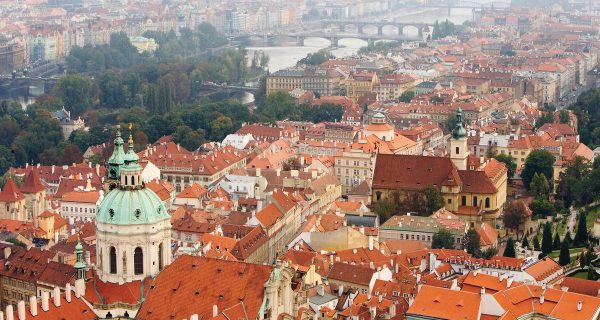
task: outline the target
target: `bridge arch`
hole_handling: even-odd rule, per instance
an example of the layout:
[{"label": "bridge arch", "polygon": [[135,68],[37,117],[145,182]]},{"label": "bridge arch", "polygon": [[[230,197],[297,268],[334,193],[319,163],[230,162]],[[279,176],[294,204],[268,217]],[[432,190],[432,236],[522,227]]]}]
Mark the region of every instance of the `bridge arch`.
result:
[{"label": "bridge arch", "polygon": [[402,30],[401,33],[399,31],[399,33],[404,35],[410,37],[418,37],[421,32],[421,27],[416,25],[405,25],[400,29]]},{"label": "bridge arch", "polygon": [[398,25],[390,24],[385,24],[381,26],[382,31],[382,35],[402,35],[402,27]]}]

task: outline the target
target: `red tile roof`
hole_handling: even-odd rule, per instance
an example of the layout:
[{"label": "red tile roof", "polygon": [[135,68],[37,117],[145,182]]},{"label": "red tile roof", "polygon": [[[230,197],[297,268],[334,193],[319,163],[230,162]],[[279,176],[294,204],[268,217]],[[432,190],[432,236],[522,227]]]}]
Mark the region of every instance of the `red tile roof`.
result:
[{"label": "red tile roof", "polygon": [[27,174],[25,181],[21,187],[21,191],[25,193],[37,193],[45,190],[45,189],[41,182],[38,172],[35,170],[31,170],[29,174]]},{"label": "red tile roof", "polygon": [[433,157],[402,155],[398,155],[378,154],[376,161],[376,165],[373,180],[373,189],[407,189],[420,190],[430,185],[432,186],[437,185],[439,189],[443,185],[448,185],[455,186],[460,184],[460,178],[458,171],[449,158],[441,157]]},{"label": "red tile roof", "polygon": [[259,265],[184,255],[178,258],[155,278],[145,299],[137,315],[137,319],[187,319],[193,314],[198,314],[200,319],[212,319],[213,305],[217,305],[218,310],[228,310],[241,302],[246,310],[247,319],[255,319],[259,317],[258,313],[264,297],[264,286],[271,274],[273,266]]},{"label": "red tile roof", "polygon": [[481,296],[478,294],[435,287],[424,285],[419,292],[407,312],[407,316],[424,317],[437,319],[460,320],[478,320],[481,312]]},{"label": "red tile roof", "polygon": [[14,182],[12,178],[9,178],[0,192],[0,202],[14,202],[19,201],[25,198]]}]

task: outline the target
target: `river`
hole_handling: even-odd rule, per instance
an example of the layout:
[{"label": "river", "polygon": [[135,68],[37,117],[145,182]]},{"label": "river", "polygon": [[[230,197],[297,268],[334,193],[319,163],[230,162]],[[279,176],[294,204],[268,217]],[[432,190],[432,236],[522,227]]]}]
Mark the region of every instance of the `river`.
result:
[{"label": "river", "polygon": [[[269,62],[268,67],[270,72],[272,72],[294,66],[298,60],[304,58],[307,54],[316,52],[329,46],[329,41],[321,38],[306,38],[303,46],[256,47],[247,47],[247,54],[249,61],[254,55],[254,51],[262,51],[269,56]],[[461,24],[466,21],[472,19],[472,13],[471,9],[452,9],[449,17],[447,9],[431,10],[426,10],[418,9],[397,15],[393,20],[397,22],[431,23],[432,25],[437,20],[442,21],[446,19],[456,24]],[[358,49],[367,45],[365,41],[358,39],[346,38],[339,41],[340,48],[336,48],[331,51],[334,56],[342,58],[351,56],[356,54]],[[384,34],[388,34],[395,31],[385,28],[383,29]],[[409,30],[406,34],[413,35],[417,30]],[[369,31],[365,27],[365,33]]]}]

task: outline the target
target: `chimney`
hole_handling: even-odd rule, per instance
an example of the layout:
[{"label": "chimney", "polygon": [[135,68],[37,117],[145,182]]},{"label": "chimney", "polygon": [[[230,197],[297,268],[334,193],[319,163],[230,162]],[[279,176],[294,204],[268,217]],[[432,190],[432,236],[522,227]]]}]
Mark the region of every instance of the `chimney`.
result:
[{"label": "chimney", "polygon": [[18,302],[17,307],[17,312],[19,320],[25,320],[26,318],[26,313],[25,302],[22,300]]},{"label": "chimney", "polygon": [[542,304],[544,303],[545,299],[544,294],[542,294],[539,299],[539,303]]},{"label": "chimney", "polygon": [[70,303],[71,301],[71,287],[70,283],[67,283],[66,285],[65,298],[66,302]]},{"label": "chimney", "polygon": [[86,287],[85,286],[85,280],[83,279],[77,279],[75,282],[75,294],[77,298],[80,298],[81,296],[85,296]]},{"label": "chimney", "polygon": [[56,307],[60,307],[60,289],[57,287],[55,287],[53,293],[53,302]]},{"label": "chimney", "polygon": [[13,307],[10,303],[6,308],[6,319],[9,320],[14,320],[14,316]]},{"label": "chimney", "polygon": [[375,269],[374,263],[375,262],[371,261],[369,267],[370,265],[370,269]]},{"label": "chimney", "polygon": [[47,312],[49,309],[49,294],[47,291],[43,291],[42,294],[42,311]]},{"label": "chimney", "polygon": [[378,302],[381,303],[383,299],[383,295],[380,294],[378,297]]},{"label": "chimney", "polygon": [[397,264],[393,267],[395,267],[395,273],[397,274],[399,271],[399,264]]},{"label": "chimney", "polygon": [[484,295],[486,292],[485,287],[481,287],[480,292],[481,295]]},{"label": "chimney", "polygon": [[340,284],[338,287],[338,295],[340,298],[343,293],[344,291],[344,288],[343,284]]},{"label": "chimney", "polygon": [[[37,300],[36,296],[30,296],[30,312],[33,317],[37,316],[37,311],[38,313],[37,306]],[[2,320],[1,318],[0,320]]]},{"label": "chimney", "polygon": [[194,314],[190,316],[190,320],[199,320],[199,318],[198,314]]},{"label": "chimney", "polygon": [[12,251],[11,247],[8,246],[4,248],[4,259],[8,259],[10,256],[12,252]]},{"label": "chimney", "polygon": [[215,306],[214,304],[212,310],[213,318],[214,318],[218,316],[218,307],[215,303]]},{"label": "chimney", "polygon": [[369,250],[373,252],[374,242],[373,236],[368,236],[368,242]]},{"label": "chimney", "polygon": [[255,173],[256,177],[262,176],[261,175],[261,169],[260,168],[256,168],[256,175]]},{"label": "chimney", "polygon": [[322,285],[318,285],[317,288],[317,294],[320,296],[324,296],[324,286]]},{"label": "chimney", "polygon": [[577,306],[577,310],[580,311],[582,310],[583,305],[583,301],[578,301]]},{"label": "chimney", "polygon": [[100,176],[100,165],[98,164],[97,163],[95,167],[96,171],[96,175],[99,176]]}]

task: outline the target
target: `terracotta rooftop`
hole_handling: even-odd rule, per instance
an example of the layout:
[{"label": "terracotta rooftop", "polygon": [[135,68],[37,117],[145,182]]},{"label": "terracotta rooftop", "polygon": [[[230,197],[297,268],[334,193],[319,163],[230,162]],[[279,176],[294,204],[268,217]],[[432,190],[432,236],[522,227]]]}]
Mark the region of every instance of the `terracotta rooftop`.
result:
[{"label": "terracotta rooftop", "polygon": [[[259,317],[259,308],[263,302],[264,292],[264,286],[271,274],[273,266],[259,265],[184,255],[177,259],[156,277],[150,287],[148,294],[137,315],[137,319],[187,319],[193,314],[198,314],[201,319],[212,319],[213,305],[217,305],[218,310],[226,310],[242,303],[248,319],[255,319]],[[216,286],[215,279],[219,279]]]}]

